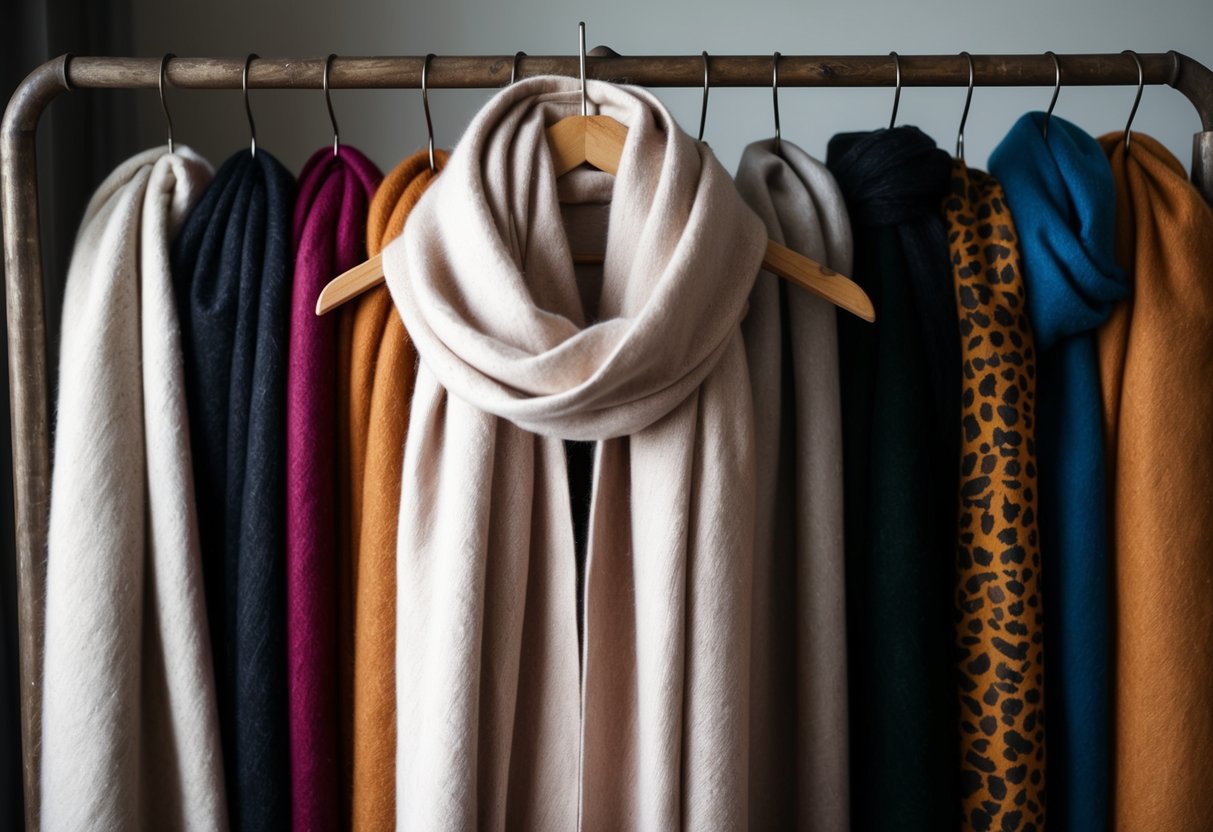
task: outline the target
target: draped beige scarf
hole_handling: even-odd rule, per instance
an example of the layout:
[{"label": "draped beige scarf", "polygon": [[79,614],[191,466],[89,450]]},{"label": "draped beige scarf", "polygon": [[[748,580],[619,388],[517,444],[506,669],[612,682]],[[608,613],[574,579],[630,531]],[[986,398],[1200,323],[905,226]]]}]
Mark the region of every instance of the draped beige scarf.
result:
[{"label": "draped beige scarf", "polygon": [[[739,324],[762,257],[766,232],[710,151],[683,133],[659,101],[643,90],[589,81],[590,110],[613,116],[630,129],[617,177],[582,168],[556,182],[543,129],[580,108],[579,81],[539,76],[502,90],[474,119],[441,176],[418,203],[402,236],[384,251],[388,285],[421,357],[405,450],[397,569],[398,827],[404,829],[736,829],[747,818],[751,595],[755,504],[755,457],[750,382]],[[565,438],[597,440],[585,583],[584,646],[579,656],[574,539],[562,442]],[[571,253],[602,246],[609,225],[602,268],[574,267]]]}]

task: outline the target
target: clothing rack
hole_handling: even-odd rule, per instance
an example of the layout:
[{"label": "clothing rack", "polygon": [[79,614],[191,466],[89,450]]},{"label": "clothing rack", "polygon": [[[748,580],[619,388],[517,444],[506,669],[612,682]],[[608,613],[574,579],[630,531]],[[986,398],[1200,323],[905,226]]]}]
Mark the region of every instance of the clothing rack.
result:
[{"label": "clothing rack", "polygon": [[[66,54],[37,67],[14,92],[0,125],[0,204],[3,220],[13,445],[24,789],[27,827],[37,829],[42,635],[50,469],[48,374],[35,137],[41,114],[59,94],[76,89],[156,89],[161,79],[161,58],[74,57]],[[1202,130],[1193,139],[1192,180],[1208,201],[1213,202],[1213,71],[1187,56],[1174,52],[1138,54],[1141,69],[1131,53],[1056,55],[973,55],[971,65],[965,55],[901,56],[779,56],[778,85],[786,87],[1009,86],[1169,85],[1184,94],[1198,111]],[[623,56],[601,46],[590,53],[584,67],[585,76],[650,87],[702,87],[706,81],[716,87],[771,87],[775,56]],[[425,57],[339,57],[331,61],[328,86],[333,89],[420,88]],[[504,56],[436,56],[430,61],[425,79],[427,88],[495,88],[510,83],[516,57]],[[307,58],[258,58],[248,68],[248,89],[322,89],[326,57]],[[184,58],[169,60],[165,74],[170,85],[187,89],[241,89],[245,58]],[[580,76],[580,56],[521,56],[517,58],[517,77],[545,74]]]}]

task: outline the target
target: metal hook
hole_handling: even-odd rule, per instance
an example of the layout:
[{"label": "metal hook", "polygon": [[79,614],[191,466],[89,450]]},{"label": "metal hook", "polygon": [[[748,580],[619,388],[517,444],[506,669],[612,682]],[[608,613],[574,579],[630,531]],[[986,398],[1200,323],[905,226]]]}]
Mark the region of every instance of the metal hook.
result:
[{"label": "metal hook", "polygon": [[968,88],[959,127],[956,148],[956,155],[959,160],[964,161],[964,132],[970,108],[975,82],[974,62],[969,52],[965,51],[960,53],[968,60],[969,76]]},{"label": "metal hook", "polygon": [[435,57],[434,53],[428,53],[424,58],[421,76],[421,87],[423,106],[427,129],[428,140],[429,165],[431,173],[436,172],[434,148],[434,137],[432,120],[428,100],[428,70],[431,59]]},{"label": "metal hook", "polygon": [[1129,149],[1131,141],[1131,127],[1140,103],[1144,87],[1144,70],[1141,62],[1136,52],[1132,50],[1126,50],[1121,54],[1130,54],[1136,63],[1139,77],[1137,90],[1133,105],[1126,124],[1125,131],[1125,140],[1124,145],[1126,150]]},{"label": "metal hook", "polygon": [[244,103],[250,131],[250,148],[251,156],[255,158],[256,150],[256,131],[255,124],[249,100],[248,89],[248,78],[251,62],[260,57],[255,53],[250,53],[246,56],[242,76],[242,87],[244,99]]},{"label": "metal hook", "polygon": [[703,95],[700,120],[697,141],[702,142],[703,138],[704,132],[710,87],[709,76],[709,57],[707,51],[702,52],[704,75]]},{"label": "metal hook", "polygon": [[781,56],[780,52],[777,51],[773,53],[773,82],[772,86],[774,119],[775,127],[774,148],[777,155],[781,155],[782,151],[778,93],[779,88],[778,83],[779,78],[778,67]]},{"label": "metal hook", "polygon": [[1061,70],[1059,61],[1056,55],[1053,51],[1048,51],[1044,54],[1050,55],[1055,65],[1056,78],[1054,91],[1049,104],[1042,123],[1042,137],[1047,143],[1048,127],[1049,121],[1051,117],[1059,95],[1061,87]]},{"label": "metal hook", "polygon": [[517,51],[514,56],[510,80],[510,86],[516,82],[519,68],[519,59],[527,54],[523,51]]},{"label": "metal hook", "polygon": [[330,70],[333,59],[337,57],[335,53],[330,53],[326,58],[322,79],[322,83],[326,101],[327,108],[333,131],[333,154],[335,158],[339,155],[339,130],[331,99],[330,86]]},{"label": "metal hook", "polygon": [[895,66],[895,92],[892,112],[889,124],[889,130],[893,129],[895,125],[899,104],[902,86],[902,79],[899,54],[895,51],[888,53],[893,57]]},{"label": "metal hook", "polygon": [[587,116],[588,112],[586,86],[586,55],[585,24],[583,20],[579,25],[580,74],[581,86],[581,116]]},{"label": "metal hook", "polygon": [[173,53],[165,53],[162,58],[160,69],[158,85],[160,101],[167,126],[168,139],[167,141],[168,151],[171,155],[174,151],[173,128],[172,119],[166,102],[165,93],[165,86],[167,75],[167,67],[170,60],[176,57]]}]

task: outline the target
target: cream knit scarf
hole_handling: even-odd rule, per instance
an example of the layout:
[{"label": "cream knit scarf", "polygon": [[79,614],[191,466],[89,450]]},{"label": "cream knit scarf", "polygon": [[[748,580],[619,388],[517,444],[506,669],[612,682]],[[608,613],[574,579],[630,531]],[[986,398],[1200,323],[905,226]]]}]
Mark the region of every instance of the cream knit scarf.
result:
[{"label": "cream knit scarf", "polygon": [[208,162],[181,145],[173,155],[160,148],[136,155],[114,171],[92,197],[76,240],[65,288],[47,566],[41,788],[43,830],[226,830],[227,814],[196,516],[178,317],[171,280],[169,242],[213,176]]},{"label": "cream knit scarf", "polygon": [[[579,81],[538,76],[497,94],[474,119],[441,176],[416,206],[403,235],[384,251],[388,285],[421,357],[405,450],[398,555],[398,827],[402,829],[737,829],[747,817],[751,593],[755,507],[755,444],[749,374],[739,325],[762,257],[767,232],[709,150],[682,132],[661,103],[643,90],[589,81],[590,110],[615,117],[630,129],[617,177],[582,168],[556,182],[543,128],[580,110]],[[584,648],[579,657],[574,540],[564,453],[561,439],[598,440],[585,581]],[[601,246],[610,226],[602,269],[574,268],[571,253]]]}]

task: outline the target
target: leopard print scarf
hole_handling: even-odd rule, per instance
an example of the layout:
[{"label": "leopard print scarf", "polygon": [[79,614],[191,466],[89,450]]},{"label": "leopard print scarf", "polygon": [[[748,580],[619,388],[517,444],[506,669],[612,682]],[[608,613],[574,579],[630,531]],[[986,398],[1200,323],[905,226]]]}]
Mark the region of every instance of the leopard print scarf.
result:
[{"label": "leopard print scarf", "polygon": [[1025,291],[1016,232],[1001,186],[992,176],[954,160],[951,193],[944,201],[960,328],[963,369],[959,526],[955,580],[955,612],[960,708],[960,785],[963,829],[1043,829],[1045,772],[1044,719],[1043,608],[1039,589],[1040,557],[1037,522],[1035,425],[1036,359],[1033,334],[1025,310]]}]

